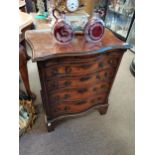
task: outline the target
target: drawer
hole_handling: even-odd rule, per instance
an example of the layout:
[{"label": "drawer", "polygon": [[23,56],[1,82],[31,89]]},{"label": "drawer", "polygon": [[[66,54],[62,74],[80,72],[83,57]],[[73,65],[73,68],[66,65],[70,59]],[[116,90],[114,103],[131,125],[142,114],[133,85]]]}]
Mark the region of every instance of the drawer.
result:
[{"label": "drawer", "polygon": [[100,67],[99,68],[99,63],[95,62],[97,63],[92,63],[91,61],[91,63],[75,64],[66,64],[54,66],[47,69],[45,69],[45,74],[48,79],[52,77],[57,77],[72,76],[80,76],[84,74],[89,74],[95,71],[98,71]]},{"label": "drawer", "polygon": [[95,72],[100,71],[104,69],[113,68],[115,69],[118,66],[120,59],[116,57],[107,57],[109,58],[102,57],[100,60],[100,61],[88,63],[84,63],[72,64],[73,63],[65,64],[67,63],[60,65],[61,64],[54,65],[48,68],[45,68],[45,75],[47,79],[48,80],[52,79],[50,78],[60,77],[83,76],[81,75],[91,74]]},{"label": "drawer", "polygon": [[85,99],[83,99],[75,101],[69,101],[61,102],[57,104],[53,104],[50,106],[51,110],[51,113],[55,116],[57,116],[63,114],[69,114],[82,112],[89,109],[90,108],[96,105],[98,105],[106,103],[105,100],[106,102],[107,95],[103,93],[101,93],[97,95],[96,96]]},{"label": "drawer", "polygon": [[91,86],[87,87],[74,88],[68,89],[61,89],[61,90],[50,93],[48,93],[48,97],[50,102],[52,103],[50,104],[55,104],[66,101],[73,101],[78,100],[83,98],[87,98],[93,96],[94,96],[99,93],[108,93],[110,88],[110,84],[104,83],[99,83],[97,84],[92,84]]},{"label": "drawer", "polygon": [[95,62],[100,60],[102,56],[101,54],[94,54],[96,55],[82,56],[76,56],[66,57],[60,58],[56,58],[49,60],[46,61],[44,65],[44,67],[48,67],[46,68],[59,64],[61,65],[66,64],[75,64],[84,63],[88,63]]},{"label": "drawer", "polygon": [[46,85],[48,91],[54,91],[58,89],[71,88],[78,88],[83,86],[87,87],[96,83],[101,82],[109,82],[109,84],[112,80],[114,76],[115,70],[111,69],[105,69],[98,72],[92,74],[88,74],[78,77],[69,77],[63,78],[61,77],[49,80]]},{"label": "drawer", "polygon": [[103,54],[98,54],[83,56],[74,56],[59,58],[54,58],[50,60],[47,60],[44,65],[44,67],[49,67],[59,64],[61,65],[66,64],[74,64],[85,63],[89,63],[99,61],[102,59],[103,60],[107,59],[111,59],[111,57],[115,58],[119,58],[121,57],[123,53],[119,51],[115,51],[111,52],[107,52]]}]

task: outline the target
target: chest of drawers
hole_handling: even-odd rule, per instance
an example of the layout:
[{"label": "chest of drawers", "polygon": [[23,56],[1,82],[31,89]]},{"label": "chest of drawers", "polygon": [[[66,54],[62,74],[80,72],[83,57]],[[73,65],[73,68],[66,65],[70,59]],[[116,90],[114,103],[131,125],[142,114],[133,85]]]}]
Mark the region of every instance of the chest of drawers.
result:
[{"label": "chest of drawers", "polygon": [[50,32],[46,31],[29,31],[26,33],[26,37],[29,44],[32,49],[32,53],[33,61],[37,61],[41,85],[41,94],[46,118],[46,122],[48,131],[53,130],[56,122],[62,118],[80,115],[84,113],[93,109],[97,109],[102,114],[106,114],[108,107],[108,97],[116,74],[123,55],[126,50],[129,46],[128,44],[124,43],[114,36],[110,30],[106,30],[105,35],[102,41],[97,43],[89,43],[84,40],[83,36],[77,36],[74,41],[70,44],[66,45],[60,45],[55,42]]}]

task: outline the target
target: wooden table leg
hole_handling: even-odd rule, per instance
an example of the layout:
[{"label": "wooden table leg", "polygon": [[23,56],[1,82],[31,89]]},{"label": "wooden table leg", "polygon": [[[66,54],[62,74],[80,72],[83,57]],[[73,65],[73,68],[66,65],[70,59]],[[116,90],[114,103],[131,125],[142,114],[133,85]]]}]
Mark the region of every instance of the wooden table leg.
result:
[{"label": "wooden table leg", "polygon": [[25,53],[27,53],[25,48],[21,45],[20,44],[19,51],[19,68],[22,80],[23,80],[25,88],[29,97],[33,100],[37,99],[36,98],[36,95],[33,93],[32,92],[30,88],[28,73],[27,66],[27,62],[29,58],[27,54]]}]

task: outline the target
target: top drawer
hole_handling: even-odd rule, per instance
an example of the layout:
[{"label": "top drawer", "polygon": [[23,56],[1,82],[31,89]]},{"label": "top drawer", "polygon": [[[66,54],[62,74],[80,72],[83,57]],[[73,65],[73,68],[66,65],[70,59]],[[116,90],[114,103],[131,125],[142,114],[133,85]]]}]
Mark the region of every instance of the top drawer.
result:
[{"label": "top drawer", "polygon": [[105,59],[108,58],[114,57],[117,58],[119,57],[124,53],[119,51],[120,50],[117,50],[113,51],[104,53],[100,53],[91,55],[77,56],[73,56],[57,58],[53,58],[49,60],[46,60],[45,65],[44,63],[44,67],[50,67],[54,65],[61,64],[59,65],[67,64],[71,64],[69,63],[75,64],[84,63],[95,62],[99,60],[100,58],[101,60],[101,56],[104,56]]},{"label": "top drawer", "polygon": [[110,53],[100,54],[83,58],[80,59],[79,57],[71,57],[69,60],[69,57],[65,58],[60,58],[56,60],[55,59],[48,61],[44,64],[45,68],[44,69],[46,78],[49,79],[50,79],[53,77],[79,76],[86,75],[84,74],[89,74],[95,72],[105,69],[110,68],[116,68],[119,62],[121,57],[120,57],[122,53],[118,52],[112,52]]}]

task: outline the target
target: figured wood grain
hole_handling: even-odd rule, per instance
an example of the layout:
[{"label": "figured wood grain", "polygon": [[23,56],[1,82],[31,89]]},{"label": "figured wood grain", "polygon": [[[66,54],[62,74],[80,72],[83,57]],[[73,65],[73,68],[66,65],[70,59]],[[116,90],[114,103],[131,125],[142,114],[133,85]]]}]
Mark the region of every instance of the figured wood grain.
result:
[{"label": "figured wood grain", "polygon": [[128,44],[123,42],[116,37],[110,30],[106,29],[103,38],[100,42],[95,43],[89,42],[86,41],[83,35],[76,35],[74,39],[71,43],[64,45],[57,43],[52,34],[51,31],[45,30],[35,30],[27,31],[25,35],[25,37],[27,41],[32,49],[32,60],[35,61],[43,61],[52,58],[56,57],[69,56],[76,56],[93,54],[107,51],[107,50],[116,49],[125,49],[129,48],[129,45]]},{"label": "figured wood grain", "polygon": [[[94,73],[87,75],[83,75],[79,77],[67,77],[63,78],[65,77],[57,78],[57,77],[52,79],[48,81],[47,82],[47,90],[50,91],[56,91],[60,89],[69,88],[78,88],[84,86],[82,87],[87,87],[93,84],[93,85],[99,82],[103,83],[101,84],[101,88],[106,88],[110,82],[109,81],[111,80],[109,76],[108,78],[108,82],[106,79],[104,76],[104,75],[106,71],[104,71],[106,70]],[[101,79],[99,78],[97,77],[101,77]]]},{"label": "figured wood grain", "polygon": [[50,31],[27,31],[26,38],[32,49],[33,61],[37,61],[38,66],[41,85],[42,90],[41,91],[42,98],[45,112],[48,131],[51,131],[51,125],[53,127],[53,123],[65,117],[70,117],[74,115],[78,115],[90,110],[90,109],[97,108],[101,114],[106,114],[108,107],[108,99],[111,88],[121,61],[123,55],[129,46],[129,45],[123,42],[116,37],[110,30],[106,29],[103,39],[99,43],[94,43],[86,42],[84,36],[76,36],[74,40],[69,44],[65,45],[61,45],[56,42],[53,37]]},{"label": "figured wood grain", "polygon": [[[48,60],[42,61],[37,62],[39,68],[40,77],[42,88],[42,96],[45,107],[46,114],[48,117],[52,117],[52,119],[57,119],[54,116],[58,118],[65,114],[65,116],[68,112],[68,109],[66,108],[67,104],[77,105],[72,107],[78,108],[78,112],[87,111],[92,105],[105,104],[107,98],[108,98],[111,87],[118,68],[120,62],[124,52],[126,49],[119,50],[117,49],[109,52],[94,54],[92,58],[90,55],[65,57],[57,58],[53,58]],[[91,97],[95,97],[98,93],[102,93],[103,96],[105,96],[104,100],[100,99],[98,103],[94,99],[94,103],[84,103],[83,100]],[[55,116],[55,111],[51,110],[55,107],[52,107],[58,104],[61,104],[61,107],[64,107],[64,109],[60,109],[60,115]],[[85,64],[89,63],[87,62],[89,58],[92,59],[97,58],[96,61],[92,61],[92,65],[85,68]],[[68,68],[72,68],[70,72],[66,72],[66,63]],[[72,65],[73,59],[76,63]],[[75,69],[74,66],[78,66],[78,69]],[[95,69],[94,64],[97,64]],[[92,82],[86,82],[90,80]],[[82,56],[83,58],[79,61]],[[91,77],[89,80],[89,75]],[[62,75],[59,73],[63,73]],[[64,69],[61,68],[64,67]],[[76,111],[76,109],[73,110]],[[53,61],[53,66],[52,64]]]}]

